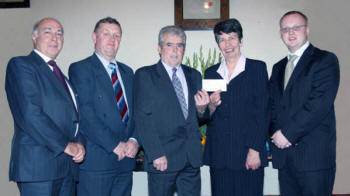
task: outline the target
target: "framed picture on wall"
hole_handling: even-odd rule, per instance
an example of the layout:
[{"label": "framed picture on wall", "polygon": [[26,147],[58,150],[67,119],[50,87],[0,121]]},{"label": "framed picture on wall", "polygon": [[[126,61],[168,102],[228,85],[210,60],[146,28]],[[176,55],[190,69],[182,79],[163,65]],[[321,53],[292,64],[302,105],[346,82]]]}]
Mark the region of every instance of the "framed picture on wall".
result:
[{"label": "framed picture on wall", "polygon": [[30,0],[0,0],[0,8],[29,8],[30,6]]},{"label": "framed picture on wall", "polygon": [[217,22],[229,19],[229,0],[175,0],[175,25],[179,26],[187,30],[209,30],[213,28]]}]

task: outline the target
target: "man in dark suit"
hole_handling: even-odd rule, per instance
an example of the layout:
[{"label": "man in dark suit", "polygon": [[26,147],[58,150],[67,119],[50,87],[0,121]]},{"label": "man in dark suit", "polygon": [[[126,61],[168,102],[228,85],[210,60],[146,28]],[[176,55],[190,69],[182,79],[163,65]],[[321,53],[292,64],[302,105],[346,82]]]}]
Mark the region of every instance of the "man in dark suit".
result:
[{"label": "man in dark suit", "polygon": [[135,101],[135,128],[139,136],[140,142],[143,146],[145,153],[144,167],[148,174],[148,187],[150,196],[168,196],[172,195],[175,185],[180,196],[199,196],[201,188],[200,173],[200,167],[202,164],[202,158],[201,137],[198,126],[197,115],[203,114],[209,101],[209,95],[204,91],[200,91],[201,87],[201,76],[199,72],[187,66],[181,64],[184,53],[186,41],[186,36],[184,32],[181,28],[173,26],[167,26],[161,29],[158,39],[158,50],[161,60],[156,64],[141,68],[136,72],[135,77],[134,95]]},{"label": "man in dark suit", "polygon": [[79,103],[81,114],[81,130],[87,138],[86,147],[87,154],[85,160],[80,167],[80,181],[78,185],[78,195],[85,196],[122,196],[131,195],[132,179],[132,171],[135,166],[135,156],[138,149],[138,145],[134,133],[132,89],[133,85],[133,72],[131,68],[120,62],[115,61],[116,55],[121,40],[122,32],[119,22],[115,19],[110,17],[106,17],[98,21],[92,34],[92,38],[95,45],[95,53],[91,56],[83,60],[72,64],[69,69],[69,75],[73,85],[76,88],[79,95]]},{"label": "man in dark suit", "polygon": [[279,169],[279,179],[281,195],[286,196],[293,196],[297,195],[310,196],[328,196],[332,194],[335,175],[336,139],[336,127],[334,107],[334,102],[337,92],[339,84],[339,66],[337,58],[334,54],[317,48],[310,44],[308,41],[309,30],[307,17],[302,13],[298,11],[290,11],[283,15],[280,21],[280,34],[283,41],[289,50],[288,57],[286,57],[274,65],[270,80],[272,123],[271,128],[272,142],[275,144],[271,146],[274,168]]},{"label": "man in dark suit", "polygon": [[62,73],[55,62],[55,60],[62,48],[63,44],[63,28],[58,20],[51,18],[44,18],[35,24],[32,33],[32,39],[34,46],[34,50],[27,56],[14,57],[10,60],[7,68],[5,85],[7,97],[14,121],[14,134],[12,142],[9,177],[13,181],[17,182],[21,196],[45,196],[49,195],[70,196],[74,196],[75,190],[75,185],[74,178],[77,174],[78,168],[77,164],[83,161],[85,153],[82,137],[78,131],[78,126],[79,116],[77,112],[75,95],[68,81]]}]

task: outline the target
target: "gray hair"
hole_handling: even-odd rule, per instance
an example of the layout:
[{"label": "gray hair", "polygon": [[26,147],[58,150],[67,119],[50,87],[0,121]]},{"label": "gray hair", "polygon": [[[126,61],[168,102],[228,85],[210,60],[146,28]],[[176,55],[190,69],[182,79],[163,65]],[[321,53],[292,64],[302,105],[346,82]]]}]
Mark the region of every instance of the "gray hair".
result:
[{"label": "gray hair", "polygon": [[44,18],[38,21],[34,24],[32,34],[36,37],[38,37],[38,28],[41,22],[43,22],[45,20],[53,20],[60,24],[62,28],[62,34],[63,32],[63,27],[61,23],[55,18],[51,17],[48,17]]},{"label": "gray hair", "polygon": [[178,36],[182,38],[182,42],[185,49],[186,43],[186,35],[183,29],[179,27],[175,26],[165,26],[160,30],[158,38],[158,44],[161,48],[164,42],[164,38],[165,34],[170,34]]}]

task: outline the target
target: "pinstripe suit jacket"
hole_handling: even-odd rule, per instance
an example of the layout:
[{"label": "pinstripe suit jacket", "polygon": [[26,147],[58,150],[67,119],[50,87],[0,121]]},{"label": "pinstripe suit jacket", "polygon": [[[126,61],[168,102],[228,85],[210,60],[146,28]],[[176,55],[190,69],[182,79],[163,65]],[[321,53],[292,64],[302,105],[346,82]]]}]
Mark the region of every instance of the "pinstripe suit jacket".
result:
[{"label": "pinstripe suit jacket", "polygon": [[[268,95],[268,77],[265,62],[248,59],[246,61],[245,71],[241,73],[229,82],[227,88],[227,92],[221,92],[221,104],[216,110],[210,118],[207,131],[207,142],[205,146],[204,159],[204,164],[217,168],[234,169],[244,169],[247,155],[249,148],[259,151],[263,167],[267,164],[266,155],[266,150],[265,145],[268,131],[267,127],[268,117],[267,109]],[[206,69],[205,76],[206,79],[223,79],[217,72],[220,64],[218,64]]]},{"label": "pinstripe suit jacket", "polygon": [[278,130],[282,130],[283,135],[292,143],[292,147],[282,150],[278,149],[275,145],[271,144],[271,148],[273,159],[273,166],[279,169],[284,167],[288,153],[293,157],[294,163],[296,168],[301,171],[310,171],[335,167],[336,145],[336,127],[334,107],[334,102],[337,92],[339,84],[339,66],[337,58],[334,54],[316,48],[310,44],[301,57],[296,66],[284,91],[283,88],[284,72],[287,62],[287,58],[284,58],[274,65],[270,82],[271,108],[272,114],[271,135]]}]

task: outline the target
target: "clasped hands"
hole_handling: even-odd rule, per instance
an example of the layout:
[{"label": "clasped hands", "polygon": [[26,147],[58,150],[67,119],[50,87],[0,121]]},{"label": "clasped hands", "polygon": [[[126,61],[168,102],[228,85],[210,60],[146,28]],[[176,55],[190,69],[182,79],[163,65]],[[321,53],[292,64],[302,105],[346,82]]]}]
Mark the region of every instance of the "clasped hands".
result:
[{"label": "clasped hands", "polygon": [[292,145],[286,137],[282,134],[281,130],[279,130],[275,132],[271,138],[272,139],[272,143],[274,143],[278,148],[282,149],[290,147]]},{"label": "clasped hands", "polygon": [[136,155],[138,151],[138,145],[137,141],[133,140],[134,139],[130,139],[126,142],[119,142],[119,143],[115,149],[113,151],[118,157],[118,161],[120,161],[126,157],[131,158],[135,158]]},{"label": "clasped hands", "polygon": [[64,151],[64,153],[65,153],[72,157],[72,160],[76,163],[81,163],[84,159],[85,154],[85,150],[84,146],[80,143],[76,142],[69,142],[66,147]]},{"label": "clasped hands", "polygon": [[208,105],[210,113],[211,114],[215,111],[216,107],[220,105],[221,103],[221,95],[220,97],[221,90],[216,91],[209,96],[207,92],[203,89],[196,93],[194,97],[196,105],[197,110],[199,114],[204,114],[205,111]]}]

